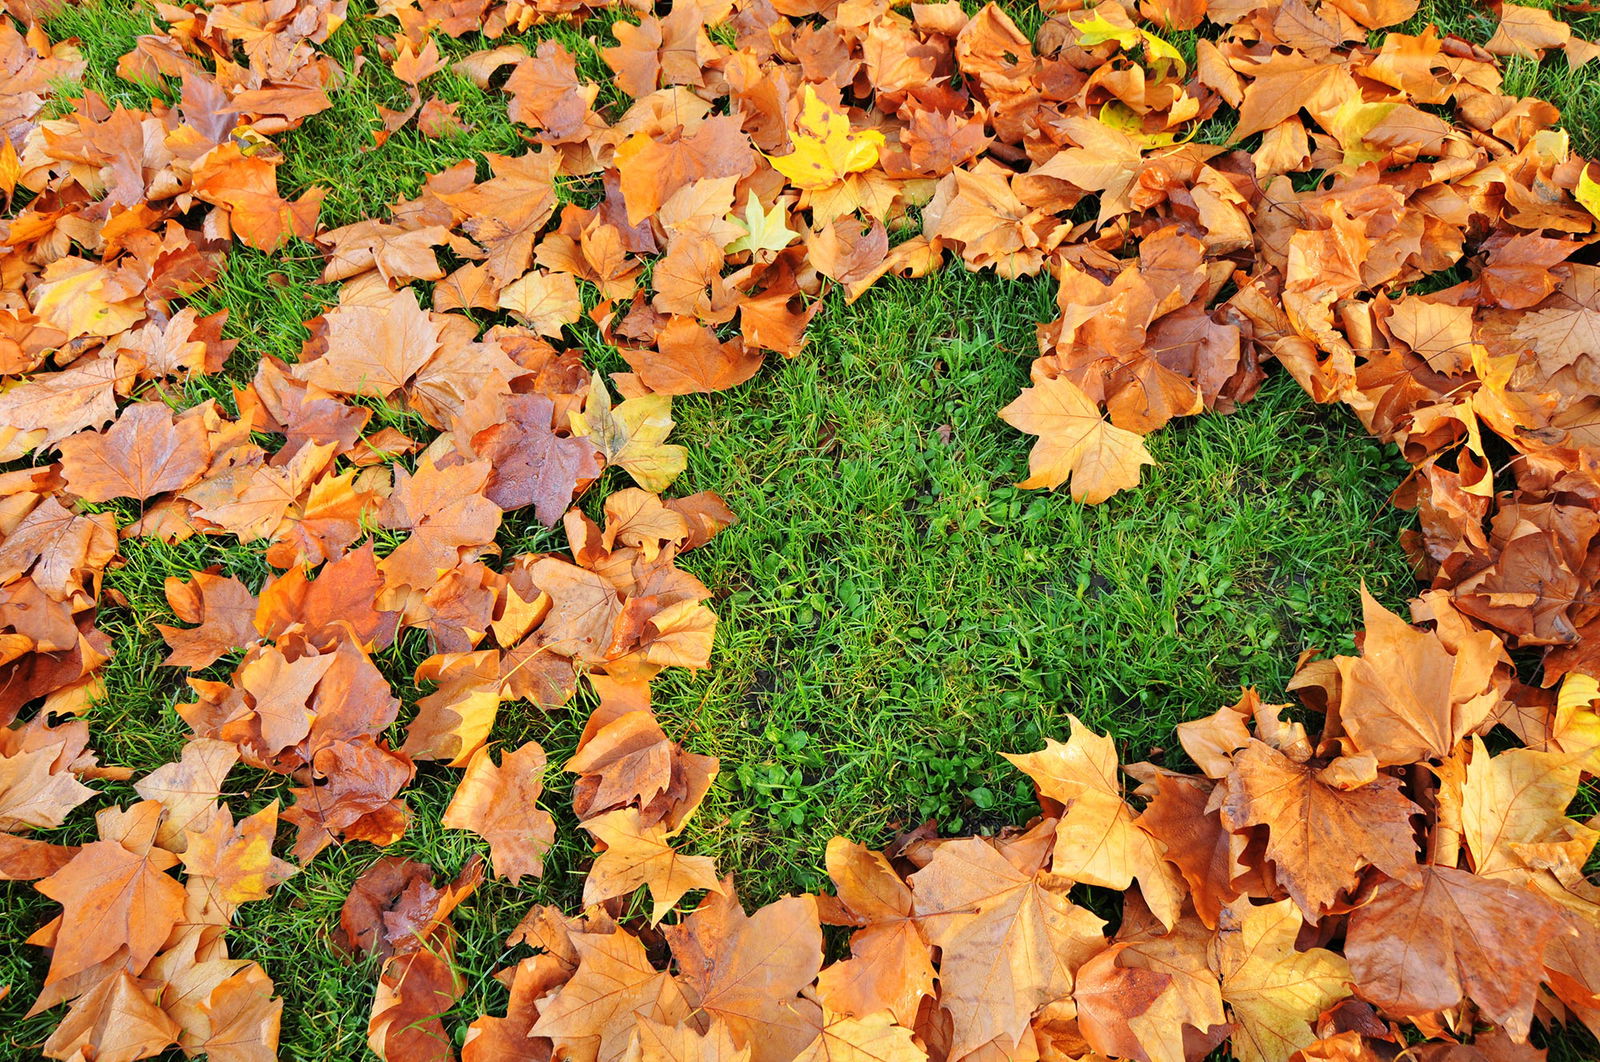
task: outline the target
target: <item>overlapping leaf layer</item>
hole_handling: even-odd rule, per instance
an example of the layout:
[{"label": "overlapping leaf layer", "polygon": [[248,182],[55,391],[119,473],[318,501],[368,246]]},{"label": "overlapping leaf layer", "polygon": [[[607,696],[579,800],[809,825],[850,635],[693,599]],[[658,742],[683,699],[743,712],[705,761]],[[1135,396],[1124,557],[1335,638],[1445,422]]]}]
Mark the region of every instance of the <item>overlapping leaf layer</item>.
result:
[{"label": "overlapping leaf layer", "polygon": [[[414,860],[380,857],[344,901],[340,943],[382,960],[368,1042],[391,1062],[544,1060],[1197,1059],[1222,1045],[1245,1062],[1532,1060],[1535,1026],[1600,1026],[1600,888],[1585,874],[1599,832],[1568,814],[1600,758],[1600,270],[1594,253],[1600,186],[1546,102],[1503,92],[1502,55],[1582,65],[1600,53],[1547,11],[1503,3],[1487,50],[1435,31],[1378,33],[1412,16],[1417,0],[1051,0],[1028,35],[1001,8],[862,0],[707,0],[620,12],[599,85],[556,38],[525,48],[522,30],[594,14],[581,0],[392,0],[355,15],[339,0],[154,5],[160,31],[139,38],[117,69],[157,88],[139,110],[82,90],[83,55],[39,28],[51,6],[11,0],[0,22],[0,187],[9,199],[0,255],[0,878],[31,882],[61,916],[26,930],[50,958],[35,1012],[64,1007],[46,1058],[127,1062],[176,1049],[228,1062],[275,1058],[282,1010],[269,970],[228,950],[235,915],[335,844],[391,845],[414,825],[405,795],[420,760],[460,769],[442,827],[481,836],[489,854],[448,883]],[[945,263],[1056,279],[1058,316],[1040,325],[1031,385],[997,414],[1037,440],[1025,484],[1097,504],[1140,481],[1146,435],[1179,418],[1248,401],[1274,362],[1320,403],[1343,403],[1414,466],[1396,501],[1421,515],[1405,546],[1426,587],[1402,617],[1367,599],[1359,654],[1301,661],[1293,710],[1253,694],[1178,728],[1194,773],[1120,762],[1112,741],[1083,725],[1012,761],[1037,784],[1040,816],[994,836],[905,835],[882,853],[837,838],[826,854],[833,895],[792,896],[747,913],[729,879],[679,841],[720,767],[674,742],[651,712],[650,681],[664,669],[708,666],[716,622],[709,589],[675,563],[737,518],[716,495],[669,496],[687,453],[670,439],[673,396],[736,388],[771,355],[797,355],[826,288],[856,297],[885,275],[918,277]],[[444,168],[379,217],[324,229],[321,188],[281,197],[279,143],[353,74],[322,46],[348,17],[385,20],[384,61],[411,94],[381,130],[449,136],[465,119],[427,85],[444,68],[506,95],[526,149]],[[116,644],[96,626],[105,573],[131,539],[178,543],[198,535],[240,543],[272,569],[258,586],[220,569],[169,581],[168,665],[197,671],[233,660],[225,680],[190,677],[182,758],[136,779],[137,802],[99,809],[95,841],[70,847],[38,837],[127,771],[99,765],[85,720]],[[537,879],[555,837],[541,746],[496,747],[496,720],[508,705],[561,711],[584,682],[599,698],[572,759],[573,811],[595,846],[577,913],[536,906],[507,943],[532,952],[505,972],[510,1008],[458,1030],[443,1018],[463,992],[451,917],[484,878]],[[223,373],[235,343],[193,305],[235,242],[266,252],[310,245],[339,293],[293,361],[263,359],[245,385],[196,402],[186,384]],[[291,778],[290,801],[237,818],[221,795],[233,769]],[[411,711],[372,660],[400,638],[426,643]],[[508,514],[565,530],[566,554],[511,553],[500,532]],[[631,371],[601,376],[570,339],[579,325],[618,348]],[[593,521],[572,504],[612,466],[631,477]],[[1081,905],[1081,885],[1124,892],[1114,924]],[[1201,27],[1192,56],[1162,34]]]}]

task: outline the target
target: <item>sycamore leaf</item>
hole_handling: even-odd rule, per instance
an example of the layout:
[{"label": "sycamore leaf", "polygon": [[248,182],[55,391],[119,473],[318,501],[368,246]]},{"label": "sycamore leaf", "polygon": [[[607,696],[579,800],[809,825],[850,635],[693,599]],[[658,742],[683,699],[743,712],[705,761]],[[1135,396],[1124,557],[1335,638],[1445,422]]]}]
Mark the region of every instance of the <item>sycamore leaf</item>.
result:
[{"label": "sycamore leaf", "polygon": [[388,397],[403,389],[441,348],[439,327],[421,307],[410,288],[386,295],[377,305],[341,306],[327,314],[327,351],[321,358],[295,366],[294,376],[331,393]]},{"label": "sycamore leaf", "polygon": [[58,1059],[79,1059],[132,1060],[156,1056],[179,1041],[180,1027],[158,1004],[157,993],[144,985],[126,970],[118,970],[75,1001],[71,1009],[43,1045],[43,1057]]},{"label": "sycamore leaf", "polygon": [[1336,657],[1342,688],[1337,717],[1356,751],[1374,754],[1380,767],[1446,756],[1464,736],[1482,723],[1499,700],[1491,682],[1502,652],[1499,640],[1490,631],[1474,631],[1462,637],[1452,651],[1436,632],[1418,630],[1381,606],[1362,589],[1365,639],[1361,657]]},{"label": "sycamore leaf", "polygon": [[1018,485],[1027,488],[1055,488],[1070,480],[1073,499],[1096,505],[1119,491],[1137,486],[1142,465],[1155,463],[1137,434],[1107,423],[1082,389],[1064,377],[1036,376],[1033,384],[1000,412],[1001,418],[1020,431],[1040,436],[1029,456],[1030,475]]},{"label": "sycamore leaf", "polygon": [[653,901],[652,924],[656,923],[690,891],[699,889],[721,892],[721,888],[711,857],[682,855],[673,848],[665,825],[644,825],[638,809],[624,808],[585,820],[581,825],[606,846],[594,863],[585,882],[583,902],[587,905],[630,893],[642,886],[648,887]]},{"label": "sycamore leaf", "polygon": [[563,326],[575,323],[582,315],[582,306],[575,280],[570,274],[533,270],[508,285],[498,294],[497,306],[510,311],[543,336],[559,337]]},{"label": "sycamore leaf", "polygon": [[1505,56],[1518,56],[1536,61],[1543,58],[1545,49],[1563,47],[1572,36],[1571,27],[1542,8],[1503,2],[1499,8],[1500,22],[1485,48],[1491,54]]},{"label": "sycamore leaf", "polygon": [[1245,901],[1224,908],[1213,947],[1213,966],[1220,979],[1222,994],[1239,1027],[1232,1040],[1232,1052],[1243,1062],[1287,1062],[1296,1051],[1318,1039],[1312,1025],[1326,1008],[1347,995],[1351,971],[1343,957],[1322,948],[1296,949],[1302,919],[1293,902],[1287,899],[1256,907]]},{"label": "sycamore leaf", "polygon": [[143,501],[163,492],[180,490],[195,480],[210,462],[210,452],[203,420],[190,415],[175,420],[165,403],[143,402],[126,408],[105,433],[83,432],[63,440],[59,447],[68,488],[86,501],[102,502],[121,497]]},{"label": "sycamore leaf", "polygon": [[1402,794],[1399,779],[1379,774],[1363,784],[1347,785],[1333,774],[1333,765],[1322,771],[1293,761],[1261,741],[1254,740],[1234,757],[1234,772],[1229,776],[1227,800],[1221,808],[1223,822],[1236,833],[1263,826],[1267,833],[1266,856],[1273,860],[1285,886],[1308,922],[1315,924],[1343,891],[1355,888],[1364,867],[1374,866],[1398,881],[1413,882],[1417,879],[1417,845],[1411,818],[1423,812]]},{"label": "sycamore leaf", "polygon": [[494,872],[515,886],[524,875],[541,876],[543,868],[543,856],[555,839],[555,824],[549,813],[536,805],[542,791],[546,762],[544,750],[532,740],[516,750],[505,754],[498,766],[492,761],[490,745],[481,747],[473,755],[441,822],[446,828],[471,830],[489,841]]},{"label": "sycamore leaf", "polygon": [[1526,1037],[1543,974],[1545,949],[1558,934],[1567,933],[1556,908],[1536,892],[1446,866],[1423,867],[1420,888],[1391,881],[1380,886],[1371,900],[1351,914],[1345,948],[1353,978],[1363,996],[1397,1017],[1416,1017],[1454,1006],[1470,998],[1486,1018],[1504,1026],[1519,1040]]},{"label": "sycamore leaf", "polygon": [[1461,787],[1462,834],[1477,875],[1525,882],[1539,859],[1539,845],[1578,843],[1575,864],[1583,866],[1597,836],[1592,829],[1566,816],[1577,794],[1589,755],[1587,749],[1577,754],[1512,748],[1492,757],[1482,739],[1474,734],[1470,741],[1471,755]]},{"label": "sycamore leaf", "polygon": [[[34,886],[39,892],[63,905],[63,919],[55,943],[46,985],[73,976],[125,949],[129,963],[139,969],[157,953],[184,912],[185,889],[165,871],[177,865],[179,857],[155,845],[155,830],[163,808],[152,800],[130,807],[127,821],[119,822],[115,808],[96,816],[103,839],[84,845],[66,865]],[[104,839],[115,830],[120,839]]]},{"label": "sycamore leaf", "polygon": [[702,1033],[691,1023],[670,1026],[642,1015],[634,1030],[635,1039],[629,1048],[637,1051],[637,1056],[630,1054],[629,1059],[637,1058],[637,1062],[750,1062],[750,1048],[735,1044],[726,1023],[714,1017],[708,1031]]},{"label": "sycamore leaf", "polygon": [[180,855],[185,851],[188,832],[205,832],[219,813],[218,802],[226,776],[239,759],[238,747],[234,743],[206,738],[194,738],[186,743],[178,761],[166,764],[151,772],[133,786],[141,799],[159,801],[165,810],[157,836],[158,844]]},{"label": "sycamore leaf", "polygon": [[925,1062],[928,1053],[914,1041],[911,1029],[895,1024],[893,1017],[885,1011],[863,1017],[855,1017],[833,1013],[824,1007],[821,1025],[814,1040],[795,1057],[795,1062]]},{"label": "sycamore leaf", "polygon": [[746,347],[739,336],[722,343],[713,331],[687,316],[674,316],[658,331],[656,351],[622,350],[623,357],[651,391],[666,395],[682,395],[727,390],[750,379],[762,365],[763,357],[760,352]]},{"label": "sycamore leaf", "polygon": [[748,916],[729,888],[709,893],[686,922],[665,929],[682,981],[698,1000],[701,1011],[727,1023],[735,1041],[750,1045],[755,1062],[770,1062],[790,1058],[815,1036],[815,1026],[804,1018],[818,1011],[814,1004],[804,1010],[797,995],[813,982],[822,964],[822,936],[815,897],[784,897]]},{"label": "sycamore leaf", "polygon": [[1600,183],[1590,176],[1590,167],[1586,165],[1580,171],[1577,185],[1573,194],[1576,201],[1598,219],[1600,219]]},{"label": "sycamore leaf", "polygon": [[1345,66],[1321,62],[1298,53],[1282,54],[1276,52],[1244,72],[1251,78],[1239,111],[1239,122],[1233,133],[1235,142],[1255,133],[1270,129],[1306,108],[1314,116],[1331,111],[1361,94]]},{"label": "sycamore leaf", "polygon": [[273,856],[272,849],[278,823],[278,803],[274,801],[235,825],[225,807],[202,832],[189,832],[182,858],[187,876],[204,879],[208,896],[229,910],[243,903],[266,899],[274,887],[295,873],[294,868]]},{"label": "sycamore leaf", "polygon": [[931,941],[942,949],[939,999],[955,1021],[951,1054],[959,1056],[998,1037],[1002,1046],[1015,1045],[1035,1012],[1046,1004],[1071,993],[1076,969],[1103,946],[1102,921],[1066,898],[1067,882],[1051,878],[1040,870],[1052,836],[1048,832],[1010,858],[979,837],[955,840],[939,846],[929,864],[911,877],[917,913]]},{"label": "sycamore leaf", "polygon": [[38,748],[20,748],[8,754],[0,748],[0,834],[25,832],[29,829],[60,827],[70,812],[95,796],[97,791],[81,783],[68,762],[63,764],[60,745],[46,745]]},{"label": "sycamore leaf", "polygon": [[1068,18],[1079,34],[1077,44],[1087,49],[1108,41],[1114,41],[1125,50],[1143,45],[1148,63],[1158,77],[1182,79],[1187,74],[1187,66],[1181,52],[1168,41],[1142,28],[1116,25],[1097,10],[1092,10],[1082,20]]},{"label": "sycamore leaf", "polygon": [[576,972],[541,1009],[539,1018],[529,1031],[532,1037],[547,1037],[569,1057],[621,1057],[621,1050],[631,1037],[634,1024],[646,1019],[673,1026],[689,1016],[689,1007],[675,979],[654,968],[639,938],[625,932],[605,933],[573,933],[569,939],[577,960]]},{"label": "sycamore leaf", "polygon": [[1138,828],[1133,810],[1123,801],[1115,748],[1109,736],[1098,735],[1075,717],[1069,717],[1071,732],[1066,744],[1047,739],[1044,751],[1007,757],[1033,779],[1042,795],[1063,806],[1056,827],[1050,872],[1087,884],[1127,890],[1137,877],[1146,903],[1168,929],[1177,922],[1184,894],[1176,869],[1164,859],[1160,843],[1150,833]]},{"label": "sycamore leaf", "polygon": [[861,928],[851,935],[851,958],[830,964],[818,978],[817,995],[827,1009],[863,1018],[880,1011],[890,1012],[901,1025],[913,1025],[923,998],[934,994],[935,976],[931,948],[915,918],[912,892],[883,855],[835,836],[827,847],[827,867],[838,892],[838,899]]},{"label": "sycamore leaf", "polygon": [[584,409],[571,411],[570,416],[574,435],[588,438],[603,453],[608,464],[623,468],[642,489],[656,493],[664,492],[687,465],[687,447],[664,443],[674,426],[671,414],[671,396],[667,394],[648,394],[634,397],[614,406],[603,379],[597,371],[593,375]]},{"label": "sycamore leaf", "polygon": [[788,204],[781,198],[774,202],[769,212],[763,210],[753,191],[748,194],[743,215],[729,213],[727,220],[741,227],[745,233],[725,246],[724,251],[729,254],[747,252],[758,258],[768,257],[783,250],[800,237],[799,233],[788,228]]}]

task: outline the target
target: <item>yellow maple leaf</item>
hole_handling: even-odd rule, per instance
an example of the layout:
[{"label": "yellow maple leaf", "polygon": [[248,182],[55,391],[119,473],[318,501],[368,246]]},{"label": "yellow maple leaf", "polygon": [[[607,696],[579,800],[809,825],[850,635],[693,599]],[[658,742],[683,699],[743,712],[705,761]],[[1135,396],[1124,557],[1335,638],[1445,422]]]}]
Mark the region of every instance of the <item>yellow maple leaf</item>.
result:
[{"label": "yellow maple leaf", "polygon": [[21,174],[20,160],[9,137],[0,137],[0,191],[5,194],[8,206],[14,193],[17,182]]},{"label": "yellow maple leaf", "polygon": [[629,399],[613,407],[610,394],[600,374],[596,371],[592,376],[590,393],[584,411],[571,411],[569,418],[575,436],[588,436],[604,452],[608,464],[624,468],[639,486],[654,493],[665,491],[686,466],[687,448],[664,442],[673,427],[670,395],[654,393]]},{"label": "yellow maple leaf", "polygon": [[867,170],[876,165],[885,136],[874,130],[853,131],[846,113],[828,105],[818,97],[811,85],[804,86],[802,111],[791,139],[794,149],[789,155],[767,157],[770,163],[796,187],[805,190],[821,190],[836,184],[849,174]]},{"label": "yellow maple leaf", "polygon": [[1367,162],[1377,161],[1388,154],[1387,149],[1374,147],[1365,142],[1365,137],[1396,108],[1397,103],[1389,101],[1366,102],[1357,97],[1351,97],[1332,110],[1318,116],[1319,124],[1336,138],[1343,151],[1343,168],[1354,169]]},{"label": "yellow maple leaf", "polygon": [[1187,64],[1178,49],[1168,41],[1140,28],[1115,24],[1098,12],[1092,12],[1081,21],[1068,18],[1080,34],[1077,44],[1087,49],[1112,40],[1126,51],[1143,44],[1147,64],[1158,77],[1172,76],[1181,79],[1187,71]]},{"label": "yellow maple leaf", "polygon": [[1600,218],[1600,182],[1595,181],[1590,175],[1589,167],[1585,166],[1580,174],[1577,186],[1574,192],[1575,200],[1597,218]]}]

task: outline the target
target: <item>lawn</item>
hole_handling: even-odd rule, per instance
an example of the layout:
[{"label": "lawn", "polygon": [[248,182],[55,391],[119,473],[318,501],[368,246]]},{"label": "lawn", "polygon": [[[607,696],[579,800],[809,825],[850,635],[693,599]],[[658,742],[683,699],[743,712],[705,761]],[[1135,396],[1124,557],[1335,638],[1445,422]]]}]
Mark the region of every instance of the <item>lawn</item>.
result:
[{"label": "lawn", "polygon": [[[833,293],[797,358],[771,358],[754,381],[727,393],[677,400],[675,441],[689,447],[689,466],[673,492],[717,491],[741,521],[682,563],[714,591],[720,624],[710,670],[666,673],[654,688],[662,724],[691,751],[721,757],[721,777],[686,836],[686,851],[715,857],[751,903],[825,886],[821,850],[835,833],[876,845],[930,818],[947,832],[986,831],[1031,815],[1033,786],[999,756],[1065,733],[1069,713],[1115,736],[1124,757],[1180,766],[1173,726],[1236,699],[1242,684],[1280,701],[1299,652],[1352,653],[1362,581],[1383,604],[1398,609],[1415,587],[1398,538],[1413,520],[1387,503],[1406,466],[1341,408],[1317,408],[1280,372],[1239,412],[1184,421],[1150,438],[1156,462],[1137,489],[1090,508],[1059,492],[1019,491],[1031,441],[995,416],[1026,382],[1036,323],[1053,315],[1053,283],[952,271],[918,281],[883,281],[852,306]],[[430,141],[407,127],[372,149],[378,107],[398,104],[401,88],[381,62],[369,62],[329,109],[282,139],[284,195],[328,184],[321,224],[330,227],[377,215],[453,161],[520,149],[502,100],[445,71],[429,86],[474,127],[467,135]],[[210,537],[174,546],[128,541],[125,565],[109,573],[100,624],[116,641],[104,698],[88,719],[101,760],[143,773],[176,757],[187,729],[172,708],[187,692],[155,625],[173,622],[162,583],[214,564],[256,588],[267,572],[256,551]],[[328,939],[346,892],[377,850],[358,843],[326,851],[266,901],[244,907],[231,951],[262,962],[286,1000],[282,1058],[320,1062],[363,1057],[373,969],[341,955]],[[315,248],[300,243],[275,256],[236,248],[220,283],[195,298],[198,309],[230,311],[227,334],[242,341],[224,378],[192,383],[178,404],[227,395],[264,354],[292,358],[306,333],[300,324],[334,302]],[[570,781],[553,771],[545,803],[557,818],[558,840],[542,880],[513,887],[491,880],[456,917],[469,989],[455,1016],[502,1011],[506,992],[487,975],[509,962],[502,939],[532,902],[575,905],[589,851],[570,811]],[[55,907],[24,883],[0,884],[0,923],[15,927],[0,946],[0,1059],[30,1057],[60,1014],[23,1019],[46,967],[40,949],[20,943]],[[114,63],[149,24],[144,12],[113,2],[77,6],[48,24],[54,37],[79,37],[92,64],[88,85],[116,100],[143,104],[150,89],[117,80]],[[415,822],[392,851],[454,874],[482,843],[438,824],[460,772],[431,762],[408,792]],[[1600,129],[1596,63],[1578,73],[1513,61],[1510,83],[1566,107],[1576,148],[1593,152]],[[494,736],[508,748],[535,738],[558,766],[573,752],[589,703],[549,714],[511,703]],[[287,797],[285,780],[240,766],[228,779],[236,815]],[[410,637],[376,658],[408,710],[420,694],[409,677],[427,648]],[[369,48],[385,23],[357,7],[326,49],[342,63]],[[1482,42],[1494,24],[1461,4],[1428,3],[1418,17]],[[565,537],[523,518],[501,532],[506,551],[565,549]],[[616,352],[579,328],[589,363],[604,372],[625,368]],[[94,833],[88,808],[51,840],[82,841]],[[592,514],[619,480],[613,470],[583,501]],[[133,799],[131,784],[109,783],[98,806]],[[605,26],[551,31],[573,47]],[[602,77],[591,45],[583,45],[584,73]],[[225,678],[235,656],[198,676]],[[1576,1059],[1593,1047],[1562,1045]]]}]

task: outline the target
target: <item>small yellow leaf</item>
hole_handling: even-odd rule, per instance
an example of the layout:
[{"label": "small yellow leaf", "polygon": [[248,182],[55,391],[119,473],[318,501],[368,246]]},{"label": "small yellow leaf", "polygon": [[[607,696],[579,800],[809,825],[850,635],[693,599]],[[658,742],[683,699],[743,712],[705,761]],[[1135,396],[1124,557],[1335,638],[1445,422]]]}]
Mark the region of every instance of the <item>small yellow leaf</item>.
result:
[{"label": "small yellow leaf", "polygon": [[1581,205],[1597,218],[1600,218],[1600,182],[1595,181],[1590,175],[1589,167],[1585,166],[1580,175],[1574,195],[1577,201]]},{"label": "small yellow leaf", "polygon": [[0,191],[4,192],[9,203],[21,174],[20,160],[9,137],[0,134]]},{"label": "small yellow leaf", "polygon": [[1096,11],[1081,20],[1070,20],[1080,34],[1077,44],[1087,49],[1113,40],[1125,51],[1143,44],[1147,64],[1158,77],[1182,78],[1187,73],[1187,64],[1178,49],[1168,41],[1140,28],[1115,24]]},{"label": "small yellow leaf", "polygon": [[763,211],[753,191],[748,196],[743,217],[730,213],[726,219],[744,229],[745,234],[727,245],[723,250],[730,254],[745,250],[758,257],[764,252],[778,253],[788,247],[800,234],[787,226],[787,203],[781,199],[775,203],[770,211]]}]

